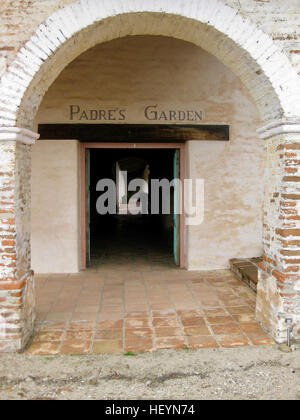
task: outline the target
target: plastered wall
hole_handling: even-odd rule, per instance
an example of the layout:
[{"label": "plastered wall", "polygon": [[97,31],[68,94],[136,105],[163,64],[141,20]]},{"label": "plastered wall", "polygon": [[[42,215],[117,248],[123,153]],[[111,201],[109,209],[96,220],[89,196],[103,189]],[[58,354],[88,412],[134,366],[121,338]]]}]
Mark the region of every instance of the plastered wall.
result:
[{"label": "plastered wall", "polygon": [[[191,270],[206,270],[224,268],[229,266],[229,259],[235,257],[247,257],[260,256],[262,252],[262,205],[261,196],[262,180],[258,175],[260,156],[260,149],[252,150],[248,138],[240,141],[232,141],[230,145],[221,142],[193,141],[187,142],[187,171],[188,177],[194,180],[198,178],[204,180],[204,215],[203,222],[199,225],[186,227],[187,267]],[[199,208],[197,213],[202,214]]]},{"label": "plastered wall", "polygon": [[38,141],[32,148],[32,199],[31,224],[32,268],[37,273],[73,273],[79,271],[79,242],[80,238],[79,225],[79,146],[78,142],[73,140],[68,141],[59,140],[55,141]]},{"label": "plastered wall", "polygon": [[[230,124],[230,142],[212,142],[192,141],[187,143],[187,176],[193,178],[203,178],[205,183],[205,219],[201,226],[192,226],[186,229],[186,243],[187,265],[188,269],[211,269],[228,267],[229,259],[235,257],[252,257],[261,255],[262,251],[263,142],[257,137],[258,116],[249,94],[235,75],[215,58],[194,45],[170,38],[141,36],[121,39],[100,45],[82,55],[68,66],[47,92],[35,123],[99,123],[99,121],[70,121],[70,104],[76,104],[82,109],[126,109],[126,123],[152,123],[145,120],[144,113],[145,106],[155,104],[161,109],[194,109],[203,111],[203,124]],[[52,152],[48,156],[48,161],[57,159],[57,147],[76,147],[73,142],[45,142]],[[42,229],[33,234],[33,261],[37,263],[40,251],[38,235],[47,229],[47,218]],[[64,236],[64,229],[71,229],[70,224],[64,225],[64,216],[60,213],[59,218],[55,217],[60,229],[60,241]],[[68,271],[67,266],[71,260],[62,258],[59,264],[60,270],[56,267],[56,263],[51,266],[52,271]],[[75,167],[76,154],[70,155],[67,149],[64,158]],[[33,189],[33,223],[38,215],[34,207],[38,200]],[[71,208],[76,207],[77,197],[73,190]],[[72,253],[77,252],[78,244],[72,243]],[[52,215],[56,214],[55,209],[56,200],[53,200]],[[42,163],[34,170],[44,171]],[[67,187],[66,183],[60,185],[60,192]],[[77,241],[79,237],[77,232],[71,239]],[[60,242],[64,251],[67,242]],[[117,123],[121,121],[104,121],[100,122]],[[37,150],[42,151],[41,140]],[[74,259],[71,268],[77,267]],[[49,218],[52,210],[48,206]],[[56,244],[55,249],[62,255]],[[72,221],[77,217],[74,212]]]},{"label": "plastered wall", "polygon": [[[255,131],[259,124],[258,116],[250,96],[237,77],[220,62],[212,56],[193,44],[167,37],[136,36],[121,39],[102,44],[84,53],[67,67],[46,93],[36,118],[36,123],[97,123],[161,123],[172,122],[201,123],[201,121],[188,121],[187,116],[183,121],[178,121],[178,112],[191,110],[203,113],[203,124],[231,124],[246,120],[252,122],[252,131],[241,135],[257,139]],[[155,116],[153,111],[157,111],[159,117],[164,110],[168,119],[150,120]],[[99,110],[105,112],[102,118],[93,119],[91,112]],[[170,121],[170,110],[177,110],[177,121]],[[146,107],[156,106],[148,111],[149,120],[145,115]],[[78,105],[80,109],[79,113],[71,113],[72,108],[75,112]],[[113,112],[109,119],[109,111]]]}]

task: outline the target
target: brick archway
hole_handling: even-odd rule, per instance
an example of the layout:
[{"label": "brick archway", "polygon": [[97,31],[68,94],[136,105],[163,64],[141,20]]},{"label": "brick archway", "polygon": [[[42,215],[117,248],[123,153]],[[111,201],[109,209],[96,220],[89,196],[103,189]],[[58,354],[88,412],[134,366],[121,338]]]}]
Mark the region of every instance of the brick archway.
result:
[{"label": "brick archway", "polygon": [[286,212],[287,203],[297,203],[298,161],[300,125],[300,79],[287,58],[267,35],[233,9],[216,0],[169,1],[162,5],[153,0],[103,2],[98,0],[81,0],[56,12],[37,28],[36,32],[21,50],[1,80],[0,91],[0,119],[1,189],[2,215],[0,221],[1,246],[0,290],[1,328],[0,351],[15,351],[23,348],[32,332],[34,316],[34,299],[32,274],[30,266],[30,146],[38,136],[30,131],[34,118],[45,92],[62,70],[76,57],[98,43],[129,35],[158,35],[174,37],[196,44],[215,56],[236,73],[251,93],[260,112],[264,128],[260,130],[260,136],[265,139],[266,148],[264,245],[265,251],[265,262],[261,268],[257,307],[257,318],[273,335],[277,341],[283,341],[286,329],[285,318],[292,317],[294,323],[300,319],[299,254],[300,233],[298,209],[292,215]]},{"label": "brick archway", "polygon": [[97,0],[80,0],[54,13],[38,27],[35,33],[20,51],[2,79],[0,87],[0,126],[15,126],[31,128],[33,119],[45,92],[67,64],[88,49],[100,43],[129,35],[153,35],[168,36],[184,40],[195,44],[209,52],[233,70],[246,86],[253,97],[265,124],[280,118],[296,119],[300,113],[299,95],[300,91],[300,80],[288,59],[277,47],[271,37],[260,30],[247,19],[241,16],[233,9],[216,0],[191,0],[184,2],[177,0],[165,2],[163,6],[152,0],[104,2]]}]

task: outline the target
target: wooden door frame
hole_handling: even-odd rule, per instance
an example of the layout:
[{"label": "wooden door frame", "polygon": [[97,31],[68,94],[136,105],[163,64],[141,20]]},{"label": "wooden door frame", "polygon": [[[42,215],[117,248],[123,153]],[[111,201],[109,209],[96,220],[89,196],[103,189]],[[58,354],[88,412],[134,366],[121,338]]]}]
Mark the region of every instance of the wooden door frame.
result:
[{"label": "wooden door frame", "polygon": [[86,269],[87,265],[86,256],[87,249],[86,232],[86,160],[85,158],[87,149],[151,149],[180,149],[180,176],[182,188],[182,212],[180,216],[180,268],[185,268],[185,223],[184,200],[184,184],[186,167],[185,160],[185,143],[144,143],[146,142],[138,143],[104,143],[81,143],[80,158],[80,217],[81,221],[80,232],[80,241],[81,269]]}]

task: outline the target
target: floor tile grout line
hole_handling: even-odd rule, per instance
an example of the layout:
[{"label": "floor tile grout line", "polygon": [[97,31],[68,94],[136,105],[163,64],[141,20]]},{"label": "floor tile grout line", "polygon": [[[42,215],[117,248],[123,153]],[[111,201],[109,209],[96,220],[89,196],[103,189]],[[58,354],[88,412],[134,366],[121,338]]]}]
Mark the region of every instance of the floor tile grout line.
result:
[{"label": "floor tile grout line", "polygon": [[248,306],[252,311],[252,308],[248,303],[243,296],[239,295],[237,291],[230,285],[227,286],[232,290],[234,294],[245,302],[245,306]]},{"label": "floor tile grout line", "polygon": [[[217,297],[217,298],[220,303],[220,307],[228,313],[230,317],[234,322],[236,324],[237,324],[242,333],[242,335],[246,337],[246,338],[249,342],[250,343],[250,347],[254,345],[253,344],[252,342],[242,329],[240,326],[240,323],[236,321],[232,314],[228,311],[226,306],[224,305],[222,301],[215,292],[214,293]],[[206,283],[208,283],[208,287],[213,290],[214,290],[214,288],[207,280]],[[220,325],[226,325],[224,324],[217,324]]]},{"label": "floor tile grout line", "polygon": [[[216,294],[218,300],[221,304],[221,306],[229,315],[234,322],[239,328],[241,331],[243,336],[247,339],[250,344],[250,347],[254,345],[253,344],[249,337],[247,335],[242,329],[239,322],[237,322],[233,316],[226,308],[227,308],[219,298]],[[212,285],[208,282],[205,280],[206,284],[208,283],[208,285],[210,289],[214,289]],[[224,324],[220,324],[218,325],[222,325]]]},{"label": "floor tile grout line", "polygon": [[[243,332],[243,335],[246,337],[250,344],[250,346],[254,346],[252,339],[246,333],[240,326],[242,323],[237,321],[234,317],[234,314],[232,314],[228,311],[227,311],[234,320],[238,324],[240,328]],[[250,310],[253,311],[253,309],[243,297],[239,295],[239,294],[229,283],[228,285],[229,289],[231,289],[236,296],[244,301],[244,304],[247,308],[248,306]],[[256,320],[257,325],[259,326],[259,325]],[[212,287],[214,288],[213,285]],[[253,291],[252,293],[254,293]],[[234,274],[233,275],[234,277]]]},{"label": "floor tile grout line", "polygon": [[[210,324],[208,322],[205,311],[203,309],[196,299],[192,290],[187,284],[186,286],[190,292],[197,306],[199,307],[200,311],[203,315],[204,320],[208,328],[211,333],[212,337],[216,340],[217,343],[220,348],[222,347],[217,337],[214,333],[213,329],[212,329]],[[184,281],[186,284],[188,280],[184,279]]]},{"label": "floor tile grout line", "polygon": [[73,310],[71,314],[71,318],[66,322],[65,329],[61,339],[61,343],[60,344],[58,353],[60,354],[62,349],[63,343],[64,345],[66,334],[67,336],[68,327],[72,321],[71,321],[75,312],[75,308],[77,308],[78,302],[80,298],[84,286],[85,280],[84,276],[81,281],[82,284],[81,285],[80,291],[77,298],[74,303],[73,308]]},{"label": "floor tile grout line", "polygon": [[144,276],[144,272],[142,272],[142,276],[144,287],[146,299],[147,300],[149,317],[151,325],[152,333],[152,341],[155,352],[158,349],[157,346],[156,336],[153,324],[153,320],[151,306],[149,300],[149,296],[148,291],[147,282]]},{"label": "floor tile grout line", "polygon": [[[37,332],[40,332],[41,327],[43,326],[42,324],[47,322],[46,319],[49,314],[50,314],[51,310],[53,307],[59,296],[59,295],[64,287],[64,284],[62,283],[57,294],[56,295],[56,299],[55,297],[47,313],[45,314],[44,319],[39,322],[39,328]],[[51,276],[49,276],[49,281],[51,281]],[[35,335],[36,335],[35,331],[34,334]],[[68,275],[67,276],[68,278]],[[47,279],[48,281],[48,278]]]},{"label": "floor tile grout line", "polygon": [[127,281],[124,277],[123,282],[123,316],[122,339],[122,350],[123,354],[125,354],[126,342],[126,330],[125,328],[127,308],[126,305],[126,299],[127,285]]},{"label": "floor tile grout line", "polygon": [[170,300],[170,302],[172,302],[174,310],[175,310],[176,316],[179,324],[182,330],[184,339],[185,339],[185,343],[188,348],[189,344],[189,343],[187,335],[185,333],[184,328],[175,305],[173,299],[172,299],[170,291],[168,287],[168,283],[166,280],[165,276],[163,275],[162,277]]},{"label": "floor tile grout line", "polygon": [[[51,310],[53,307],[58,298],[62,290],[64,289],[65,285],[66,284],[62,283],[57,294],[56,293],[56,298],[54,299],[52,304],[46,316],[46,318],[49,313],[50,315]],[[58,354],[60,353],[60,349],[62,345],[63,339],[63,337],[66,331],[66,327],[67,321],[66,321],[62,336],[61,337],[59,341],[60,344],[59,345],[57,353]],[[67,277],[66,278],[66,279],[69,278],[70,275],[68,274],[63,276]],[[50,275],[47,279],[47,280],[51,281],[51,277]],[[39,326],[40,326],[39,331],[40,333],[40,329],[42,326],[42,321]],[[33,335],[36,336],[36,334]],[[34,341],[34,336],[33,339]]]},{"label": "floor tile grout line", "polygon": [[[215,294],[217,298],[220,303],[220,307],[229,315],[234,322],[236,324],[237,324],[242,333],[243,336],[247,339],[250,344],[250,346],[254,346],[252,342],[246,333],[242,329],[240,323],[234,317],[227,309],[227,308],[223,303],[222,301],[218,296],[215,290],[216,288],[208,281],[210,280],[205,279],[206,285],[208,282],[208,287],[213,290],[214,296]],[[227,286],[231,289],[231,285]],[[252,310],[248,304],[247,306]],[[220,325],[226,325],[224,324],[217,324]],[[240,299],[240,296],[236,296],[239,297]],[[224,336],[226,335],[225,333]],[[232,336],[234,336],[233,334]]]},{"label": "floor tile grout line", "polygon": [[103,281],[99,302],[99,307],[96,315],[95,322],[94,331],[92,336],[90,349],[90,353],[94,353],[92,351],[94,346],[96,334],[97,332],[97,323],[98,323],[102,307],[103,301],[103,296],[107,278],[107,276],[108,275],[104,274],[104,279],[100,281]]}]

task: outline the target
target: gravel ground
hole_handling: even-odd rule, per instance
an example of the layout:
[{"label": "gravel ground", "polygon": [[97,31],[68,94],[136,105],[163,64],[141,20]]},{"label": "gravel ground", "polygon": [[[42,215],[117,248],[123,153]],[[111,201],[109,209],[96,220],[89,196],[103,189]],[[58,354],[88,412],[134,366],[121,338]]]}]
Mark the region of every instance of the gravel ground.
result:
[{"label": "gravel ground", "polygon": [[267,399],[274,400],[300,400],[300,345],[294,353],[282,353],[275,347],[248,347],[230,349],[183,351],[167,350],[130,356],[121,355],[81,356],[61,356],[45,357],[20,354],[14,355],[10,354],[0,355],[0,400],[28,400],[35,399],[74,400],[82,399],[86,400],[169,399],[181,400],[185,399],[206,400],[204,399],[255,400]]}]

